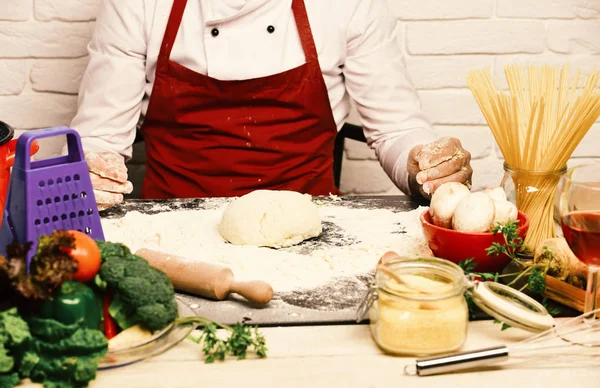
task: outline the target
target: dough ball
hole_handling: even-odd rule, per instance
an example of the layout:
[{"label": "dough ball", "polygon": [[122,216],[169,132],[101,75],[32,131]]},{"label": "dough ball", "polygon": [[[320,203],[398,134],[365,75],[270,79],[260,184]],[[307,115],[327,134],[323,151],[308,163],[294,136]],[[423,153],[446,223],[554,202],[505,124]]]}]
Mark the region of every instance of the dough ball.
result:
[{"label": "dough ball", "polygon": [[495,215],[495,209],[494,202],[489,195],[482,192],[476,192],[465,198],[460,202],[456,208],[453,218],[453,229],[462,232],[478,233],[487,232],[492,228]]},{"label": "dough ball", "polygon": [[323,230],[317,206],[313,203],[310,195],[291,191],[257,190],[233,200],[224,211],[219,227],[219,231],[223,238],[233,244],[240,245],[262,246],[275,248],[288,247],[299,243],[307,239],[319,236]]}]

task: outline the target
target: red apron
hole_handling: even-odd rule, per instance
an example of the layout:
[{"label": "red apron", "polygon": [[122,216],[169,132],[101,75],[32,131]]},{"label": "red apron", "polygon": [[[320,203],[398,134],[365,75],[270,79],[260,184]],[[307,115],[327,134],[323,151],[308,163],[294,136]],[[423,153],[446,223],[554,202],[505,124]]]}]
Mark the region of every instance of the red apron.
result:
[{"label": "red apron", "polygon": [[289,190],[316,195],[340,194],[333,181],[333,150],[337,128],[332,114],[326,86],[320,68],[316,49],[303,0],[293,0],[292,8],[306,60],[305,64],[279,74],[247,80],[223,81],[195,72],[170,60],[170,55],[183,15],[187,0],[175,0],[173,5],[158,58],[154,85],[142,131],[146,143],[147,170],[142,191],[142,198],[230,197],[243,195],[257,189]]}]

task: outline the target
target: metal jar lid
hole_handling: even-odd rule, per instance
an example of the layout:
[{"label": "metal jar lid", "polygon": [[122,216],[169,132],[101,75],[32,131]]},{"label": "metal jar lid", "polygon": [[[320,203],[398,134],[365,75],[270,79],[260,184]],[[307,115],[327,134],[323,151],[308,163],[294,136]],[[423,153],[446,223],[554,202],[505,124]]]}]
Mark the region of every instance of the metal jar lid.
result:
[{"label": "metal jar lid", "polygon": [[480,309],[494,318],[502,322],[518,328],[532,332],[540,332],[552,328],[554,324],[554,320],[543,305],[527,295],[511,287],[498,283],[489,281],[485,282],[474,281],[470,281],[470,291],[473,301]]}]

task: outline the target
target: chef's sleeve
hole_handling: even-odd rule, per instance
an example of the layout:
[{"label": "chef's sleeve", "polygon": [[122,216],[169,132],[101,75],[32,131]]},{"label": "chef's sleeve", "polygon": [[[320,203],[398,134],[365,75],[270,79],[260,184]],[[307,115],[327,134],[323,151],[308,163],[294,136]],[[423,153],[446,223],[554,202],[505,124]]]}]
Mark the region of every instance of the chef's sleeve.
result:
[{"label": "chef's sleeve", "polygon": [[145,62],[146,49],[144,5],[142,0],[103,0],[97,17],[94,35],[88,47],[89,63],[82,79],[79,92],[77,113],[70,126],[79,132],[85,151],[112,151],[130,159],[137,126],[140,116],[146,81]]},{"label": "chef's sleeve", "polygon": [[420,100],[405,67],[400,38],[401,27],[393,15],[385,0],[359,0],[348,24],[347,35],[347,55],[343,68],[346,88],[357,108],[368,144],[373,148],[384,170],[403,193],[410,194],[407,169],[408,154],[414,146],[435,141],[438,137],[423,112]]}]

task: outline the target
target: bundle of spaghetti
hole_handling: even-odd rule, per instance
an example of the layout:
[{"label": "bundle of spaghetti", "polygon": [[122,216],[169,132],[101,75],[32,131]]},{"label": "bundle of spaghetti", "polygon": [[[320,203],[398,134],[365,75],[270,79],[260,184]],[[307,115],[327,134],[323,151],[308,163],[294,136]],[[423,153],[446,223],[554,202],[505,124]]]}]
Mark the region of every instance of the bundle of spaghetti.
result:
[{"label": "bundle of spaghetti", "polygon": [[555,237],[556,233],[554,222],[554,198],[557,186],[570,158],[578,145],[600,116],[600,71],[594,71],[582,78],[579,68],[572,77],[569,64],[560,67],[508,65],[504,70],[508,87],[506,91],[496,83],[488,69],[470,71],[467,77],[467,83],[493,134],[512,176],[515,188],[517,207],[529,216],[530,227],[524,243],[533,248],[547,238]]}]

